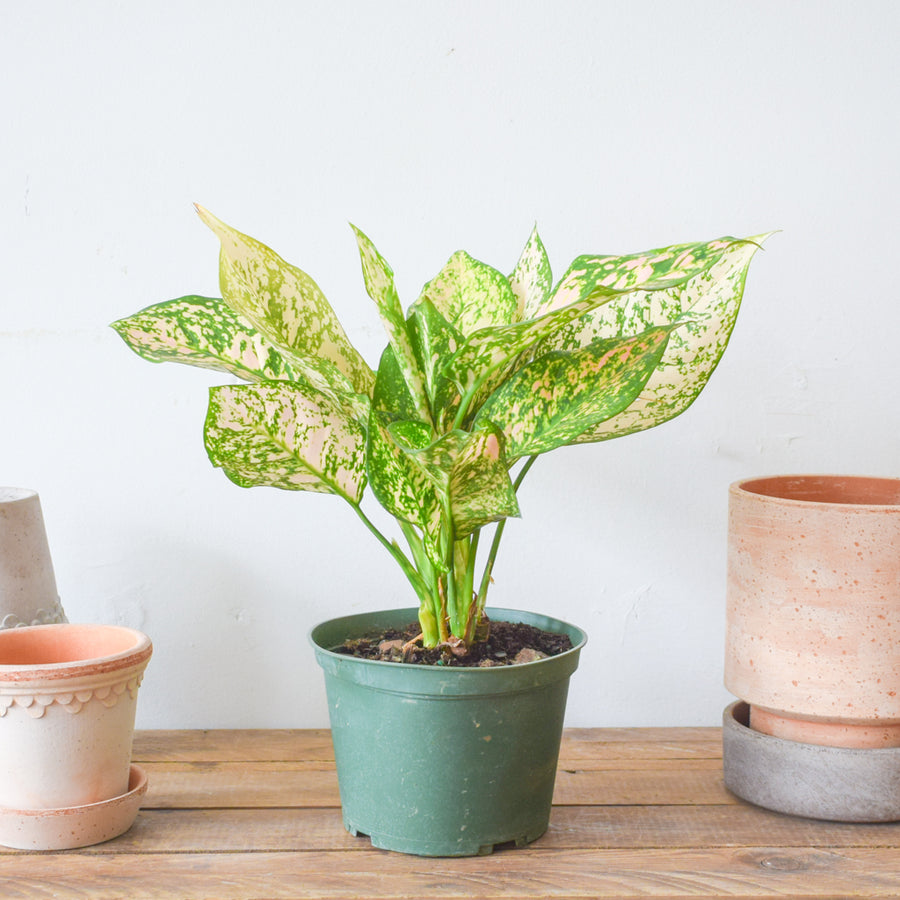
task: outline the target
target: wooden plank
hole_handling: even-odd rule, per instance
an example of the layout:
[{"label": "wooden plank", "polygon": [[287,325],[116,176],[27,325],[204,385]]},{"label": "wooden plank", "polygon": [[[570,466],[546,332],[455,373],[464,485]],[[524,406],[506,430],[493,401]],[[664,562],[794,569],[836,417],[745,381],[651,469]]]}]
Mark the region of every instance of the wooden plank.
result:
[{"label": "wooden plank", "polygon": [[533,896],[548,898],[722,897],[739,898],[896,898],[900,892],[900,873],[895,852],[852,849],[826,851],[775,847],[764,849],[517,851],[479,858],[425,860],[377,851],[350,853],[253,853],[113,855],[73,854],[12,855],[0,858],[3,897],[9,900],[43,900],[72,897],[101,897],[105,900],[143,900],[147,898],[189,900],[214,896],[222,900],[321,898],[325,900],[356,900],[361,897],[422,898],[468,898],[472,900]]},{"label": "wooden plank", "polygon": [[[337,774],[332,767],[322,762],[224,763],[146,763],[149,787],[143,806],[147,808],[187,808],[318,807],[339,806]],[[738,802],[724,789],[720,764],[713,760],[678,760],[655,762],[638,766],[616,766],[605,769],[558,770],[553,803],[560,805],[596,805],[720,804]]]},{"label": "wooden plank", "polygon": [[679,806],[574,806],[553,808],[548,832],[535,846],[544,849],[599,849],[726,848],[778,846],[800,848],[895,848],[900,870],[900,823],[873,825],[824,822],[779,814],[740,802],[727,805]]},{"label": "wooden plank", "polygon": [[[900,825],[856,825],[818,822],[776,814],[746,805],[730,806],[560,807],[553,810],[549,831],[531,847],[542,850],[703,848],[780,847],[803,848],[893,848],[900,857]],[[249,851],[331,851],[358,852],[372,850],[368,839],[352,837],[344,830],[339,809],[272,809],[142,810],[131,830],[116,840],[84,849],[80,853],[113,854],[198,853],[227,853]],[[17,852],[0,848],[0,856]]]},{"label": "wooden plank", "polygon": [[721,728],[704,726],[688,727],[630,727],[608,728],[565,728],[563,741],[572,744],[587,744],[623,742],[648,744],[657,742],[671,744],[700,742],[705,743],[715,743],[721,746]]},{"label": "wooden plank", "polygon": [[[135,733],[133,755],[136,762],[166,761],[227,761],[334,760],[330,733],[327,729],[219,730],[140,730]],[[560,753],[560,760],[585,760],[625,758],[668,758],[721,757],[721,733],[719,728],[614,728],[610,729],[569,729],[564,732]]]},{"label": "wooden plank", "polygon": [[133,757],[136,762],[171,761],[251,761],[313,760],[330,761],[334,759],[330,731],[323,729],[273,729],[269,730],[218,729],[214,730],[173,730],[135,731]]},{"label": "wooden plank", "polygon": [[232,763],[146,763],[149,785],[143,807],[149,809],[210,808],[322,807],[337,807],[340,803],[337,776],[333,766],[319,762],[305,763]]}]

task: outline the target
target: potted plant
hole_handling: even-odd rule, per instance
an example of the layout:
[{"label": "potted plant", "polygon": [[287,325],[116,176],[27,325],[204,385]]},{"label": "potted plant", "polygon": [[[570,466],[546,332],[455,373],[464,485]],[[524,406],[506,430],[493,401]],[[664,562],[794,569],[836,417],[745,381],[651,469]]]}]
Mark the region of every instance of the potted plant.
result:
[{"label": "potted plant", "polygon": [[131,826],[147,788],[147,777],[140,767],[130,764],[138,688],[153,649],[147,635],[121,626],[59,623],[12,628],[0,631],[0,844],[21,849],[67,849],[101,842],[121,834]]},{"label": "potted plant", "polygon": [[[199,215],[220,239],[220,299],[191,295],[150,307],[113,325],[131,348],[148,360],[182,362],[228,372],[249,383],[212,387],[204,436],[209,457],[236,484],[333,493],[346,502],[407,577],[418,606],[354,621],[336,620],[313,630],[312,639],[326,676],[345,822],[350,830],[369,834],[376,845],[425,854],[456,855],[485,852],[498,842],[534,840],[546,826],[563,713],[549,710],[541,726],[528,718],[561,700],[585,636],[571,625],[536,617],[537,626],[567,633],[573,646],[567,652],[520,666],[469,667],[458,665],[489,633],[489,620],[529,618],[523,614],[487,610],[486,602],[505,519],[519,515],[517,490],[538,455],[568,444],[602,441],[650,428],[682,413],[702,390],[726,346],[740,304],[749,262],[765,236],[677,245],[627,256],[580,256],[554,285],[547,253],[535,228],[509,277],[461,251],[454,254],[404,314],[389,265],[362,231],[354,228],[365,286],[385,325],[389,341],[374,371],[351,344],[329,303],[311,276],[198,206]],[[373,630],[394,626],[416,616],[419,633],[400,643],[398,663],[362,660],[334,651],[339,644]],[[366,487],[396,521],[407,548],[377,528],[362,507]],[[539,811],[521,812],[499,794],[501,786],[538,799]],[[424,667],[410,661],[426,650],[436,651],[443,665]],[[443,698],[438,719],[417,701],[435,693]],[[498,728],[528,720],[528,731],[500,738]],[[351,683],[370,692],[361,700],[344,696]],[[344,729],[350,709],[370,718]],[[476,798],[487,799],[497,815],[472,808]],[[350,741],[346,731],[369,736],[361,748]],[[365,784],[375,788],[375,797],[357,802]],[[471,715],[462,699],[482,704]],[[528,689],[539,696],[527,710]],[[510,771],[517,752],[523,768]]]},{"label": "potted plant", "polygon": [[724,715],[724,757],[726,785],[743,798],[776,810],[819,818],[855,821],[891,821],[900,819],[900,526],[900,479],[835,475],[782,475],[744,479],[731,486],[729,496],[727,624],[724,683],[740,701],[729,706]]}]

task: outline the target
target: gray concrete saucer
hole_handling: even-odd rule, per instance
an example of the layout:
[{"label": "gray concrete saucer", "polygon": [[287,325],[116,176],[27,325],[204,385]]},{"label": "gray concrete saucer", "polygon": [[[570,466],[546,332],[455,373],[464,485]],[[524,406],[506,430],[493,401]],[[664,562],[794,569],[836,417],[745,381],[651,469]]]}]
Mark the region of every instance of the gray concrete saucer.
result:
[{"label": "gray concrete saucer", "polygon": [[742,701],[735,701],[723,712],[723,760],[725,785],[733,794],[756,805],[779,812],[818,819],[848,822],[890,822],[900,820],[900,748],[856,749],[839,748],[796,742],[766,735],[749,729],[749,705]]}]

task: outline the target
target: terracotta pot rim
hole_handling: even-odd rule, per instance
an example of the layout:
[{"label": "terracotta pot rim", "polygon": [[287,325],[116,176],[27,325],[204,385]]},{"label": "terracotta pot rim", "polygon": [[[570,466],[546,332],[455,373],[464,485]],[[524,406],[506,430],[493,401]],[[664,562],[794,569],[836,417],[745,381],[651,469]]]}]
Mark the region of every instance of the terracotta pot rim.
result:
[{"label": "terracotta pot rim", "polygon": [[149,637],[142,632],[124,626],[97,624],[61,623],[21,627],[0,631],[0,659],[3,658],[4,645],[24,645],[36,641],[55,639],[68,633],[74,637],[90,632],[99,633],[131,640],[124,648],[111,653],[55,662],[17,663],[0,663],[0,683],[9,683],[70,680],[86,676],[120,672],[144,667],[152,655],[153,648]]},{"label": "terracotta pot rim", "polygon": [[883,510],[900,512],[900,478],[892,477],[857,475],[819,474],[810,473],[755,476],[733,482],[728,489],[732,495],[759,497],[767,502],[788,507],[817,508],[834,508],[842,510]]}]

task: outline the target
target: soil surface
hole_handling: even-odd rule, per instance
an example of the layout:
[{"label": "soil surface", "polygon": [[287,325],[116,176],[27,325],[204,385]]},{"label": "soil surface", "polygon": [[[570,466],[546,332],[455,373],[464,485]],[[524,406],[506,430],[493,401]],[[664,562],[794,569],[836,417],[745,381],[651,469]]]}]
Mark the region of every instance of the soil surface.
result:
[{"label": "soil surface", "polygon": [[437,648],[425,650],[416,639],[422,637],[418,623],[412,623],[402,630],[390,629],[380,634],[350,641],[336,648],[335,652],[366,659],[427,665],[441,665],[459,667],[489,667],[521,664],[550,656],[554,656],[572,648],[572,642],[568,635],[543,631],[531,625],[498,621],[491,622],[487,639],[473,644],[468,648],[448,644]]}]

